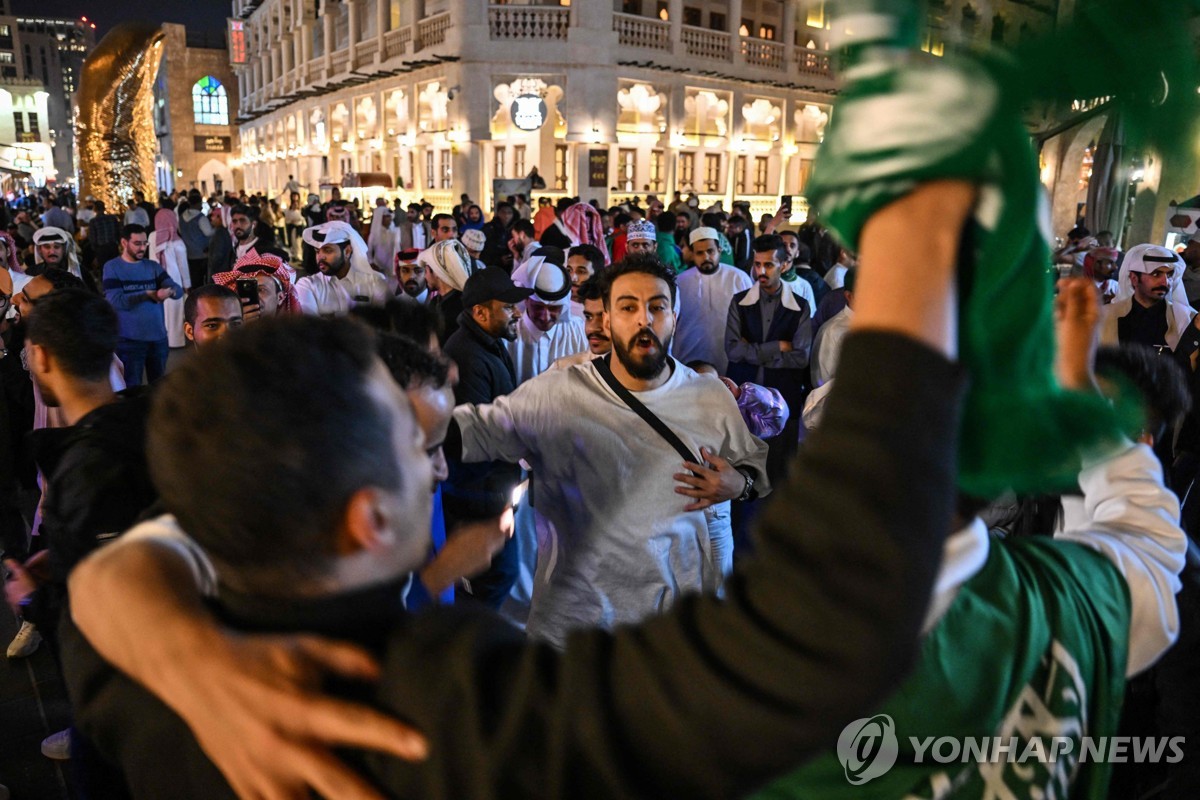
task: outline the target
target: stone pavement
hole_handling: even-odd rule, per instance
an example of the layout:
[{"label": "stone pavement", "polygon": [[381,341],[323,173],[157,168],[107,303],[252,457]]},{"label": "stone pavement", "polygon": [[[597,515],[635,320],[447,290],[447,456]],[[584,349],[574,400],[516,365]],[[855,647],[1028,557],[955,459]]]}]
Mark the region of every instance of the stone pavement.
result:
[{"label": "stone pavement", "polygon": [[6,605],[0,604],[0,784],[9,787],[12,800],[71,800],[75,797],[67,785],[70,762],[58,762],[45,758],[40,751],[41,740],[50,734],[66,727],[69,720],[69,707],[65,690],[52,656],[44,643],[32,657],[18,660],[7,660],[2,653],[17,631],[18,625]]}]

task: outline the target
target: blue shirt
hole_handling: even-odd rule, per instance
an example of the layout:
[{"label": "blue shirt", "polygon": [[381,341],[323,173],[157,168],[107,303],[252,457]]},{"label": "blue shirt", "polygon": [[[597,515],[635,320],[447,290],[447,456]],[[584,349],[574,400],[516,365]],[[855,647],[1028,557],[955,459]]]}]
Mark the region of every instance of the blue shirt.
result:
[{"label": "blue shirt", "polygon": [[140,341],[159,341],[167,338],[163,306],[149,297],[145,292],[168,288],[173,290],[173,297],[178,298],[182,296],[182,288],[166,274],[161,265],[154,261],[146,260],[131,263],[118,256],[106,263],[103,269],[103,289],[107,299],[117,312],[119,323],[119,336],[124,339]]}]

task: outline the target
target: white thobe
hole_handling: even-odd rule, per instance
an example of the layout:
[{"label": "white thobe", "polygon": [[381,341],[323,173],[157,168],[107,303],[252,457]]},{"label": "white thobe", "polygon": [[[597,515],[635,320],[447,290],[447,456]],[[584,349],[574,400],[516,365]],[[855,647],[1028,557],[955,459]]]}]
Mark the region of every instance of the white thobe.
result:
[{"label": "white thobe", "polygon": [[563,314],[558,321],[549,331],[543,332],[533,325],[528,315],[522,316],[518,326],[517,340],[504,342],[516,369],[517,384],[519,385],[547,371],[557,359],[588,351],[588,343],[582,321],[568,314]]},{"label": "white thobe", "polygon": [[685,363],[701,361],[714,365],[721,376],[725,374],[728,362],[725,346],[725,336],[730,306],[734,295],[751,287],[753,282],[747,273],[735,267],[721,264],[713,274],[707,276],[694,266],[680,274],[677,279],[679,304],[678,317],[672,352],[675,357]]},{"label": "white thobe", "polygon": [[811,367],[812,385],[817,388],[832,379],[835,372],[843,341],[848,332],[853,310],[848,306],[822,325],[816,335],[812,349]]},{"label": "white thobe", "polygon": [[342,279],[319,272],[303,278],[295,285],[302,313],[323,316],[344,316],[357,304],[367,304],[381,306],[385,304],[388,296],[387,280],[379,273],[352,269]]},{"label": "white thobe", "polygon": [[[551,370],[486,406],[461,405],[453,413],[462,435],[463,461],[527,461],[532,467],[534,485],[531,494],[537,510],[550,524],[538,528],[548,539],[538,543],[538,562],[527,632],[560,645],[569,630],[580,627],[613,627],[664,611],[686,593],[718,590],[732,564],[732,536],[727,503],[718,504],[716,515],[683,511],[690,499],[676,493],[673,475],[681,470],[682,457],[617,397],[589,362],[572,368]],[[672,360],[673,373],[663,386],[636,394],[638,399],[665,422],[694,454],[707,447],[733,463],[765,475],[766,444],[749,433],[731,393],[719,382]],[[770,488],[756,483],[764,495]]]}]

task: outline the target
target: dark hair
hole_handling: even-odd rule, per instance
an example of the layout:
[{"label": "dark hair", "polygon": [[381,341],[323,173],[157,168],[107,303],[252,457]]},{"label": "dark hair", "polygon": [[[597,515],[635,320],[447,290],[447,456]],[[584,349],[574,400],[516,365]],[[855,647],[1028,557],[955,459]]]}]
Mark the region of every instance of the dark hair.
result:
[{"label": "dark hair", "polygon": [[515,213],[515,207],[512,203],[505,201],[500,201],[496,206],[496,210],[497,212],[503,209],[507,209]]},{"label": "dark hair", "polygon": [[440,339],[443,329],[443,317],[430,306],[409,300],[391,299],[383,307],[360,305],[351,310],[351,315],[380,332],[398,335],[412,340],[424,345],[435,335]]},{"label": "dark hair", "polygon": [[437,213],[431,219],[431,224],[433,228],[439,227],[439,222],[444,219],[454,223],[457,227],[457,222],[452,215],[443,213]]},{"label": "dark hair", "polygon": [[575,256],[579,256],[587,259],[592,267],[594,275],[598,274],[605,269],[605,258],[603,253],[597,246],[589,244],[581,244],[570,248],[567,254],[568,257]]},{"label": "dark hair", "polygon": [[752,243],[752,250],[756,253],[761,253],[772,252],[774,259],[786,266],[790,266],[790,255],[787,246],[779,235],[773,234],[765,234],[755,238]]},{"label": "dark hair", "polygon": [[563,212],[577,203],[576,198],[563,197],[556,202],[555,207],[556,215],[561,216]]},{"label": "dark hair", "polygon": [[93,209],[97,214],[101,214],[105,213],[106,206],[102,200],[95,200],[93,203]]},{"label": "dark hair", "polygon": [[217,564],[223,578],[256,591],[275,588],[294,593],[299,582],[325,574],[335,552],[335,532],[348,501],[358,490],[371,486],[392,490],[401,487],[403,477],[393,446],[394,412],[374,397],[368,382],[377,362],[374,337],[368,328],[351,320],[288,315],[249,326],[182,361],[158,386],[147,427],[147,456],[151,474],[165,506]]},{"label": "dark hair", "polygon": [[39,277],[48,281],[52,287],[51,292],[70,289],[82,289],[86,288],[82,280],[67,270],[59,267],[45,269]]},{"label": "dark hair", "polygon": [[[809,245],[802,241],[798,240],[796,255],[793,263],[810,264],[812,257],[812,250]],[[791,234],[798,238],[797,234],[793,233]]]},{"label": "dark hair", "polygon": [[422,344],[406,337],[384,332],[377,337],[377,353],[387,367],[393,378],[401,388],[407,390],[427,385],[438,390],[448,385],[451,362],[445,357],[431,352],[426,344]]},{"label": "dark hair", "polygon": [[737,224],[748,228],[748,221],[739,215],[731,215],[726,220],[726,226]]},{"label": "dark hair", "polygon": [[230,211],[230,217],[237,215],[243,216],[252,221],[256,221],[259,216],[258,210],[253,206],[245,204],[239,204],[234,206]]},{"label": "dark hair", "polygon": [[580,284],[578,288],[578,296],[581,303],[587,301],[604,301],[605,298],[604,289],[601,284],[601,273],[599,271]]},{"label": "dark hair", "polygon": [[1089,229],[1082,225],[1078,225],[1067,233],[1067,239],[1077,239],[1089,236],[1090,234]]},{"label": "dark hair", "polygon": [[726,215],[720,212],[706,212],[701,217],[701,222],[703,227],[711,227],[719,230],[721,226],[726,220]]},{"label": "dark hair", "polygon": [[160,209],[175,209],[176,205],[168,196],[164,196],[160,198],[158,205]]},{"label": "dark hair", "polygon": [[622,276],[633,274],[645,274],[664,281],[669,286],[672,305],[675,301],[677,292],[677,284],[674,271],[662,263],[655,254],[639,254],[627,255],[626,258],[605,270],[600,279],[600,284],[605,307],[610,309],[612,289],[615,283]]},{"label": "dark hair", "polygon": [[521,233],[530,237],[535,236],[535,229],[533,223],[526,219],[522,218],[514,221],[511,226],[511,231],[514,233]]},{"label": "dark hair", "polygon": [[620,227],[627,224],[632,221],[632,217],[627,213],[623,211],[618,211],[613,218],[613,223],[614,227]]},{"label": "dark hair", "polygon": [[194,326],[198,312],[198,304],[201,299],[210,298],[222,300],[233,300],[241,305],[238,296],[234,291],[225,286],[218,284],[207,284],[193,289],[188,295],[184,304],[184,318],[187,324]]},{"label": "dark hair", "polygon": [[146,227],[139,224],[127,224],[122,228],[121,239],[128,240],[134,235],[147,233]]},{"label": "dark hair", "polygon": [[655,217],[654,222],[657,231],[661,233],[671,233],[675,231],[677,224],[677,216],[674,212],[664,211]]},{"label": "dark hair", "polygon": [[1191,408],[1192,403],[1186,374],[1180,365],[1171,358],[1162,356],[1152,348],[1139,344],[1128,343],[1115,347],[1110,346],[1098,348],[1095,367],[1097,375],[1107,378],[1132,382],[1141,395],[1141,402],[1147,417],[1146,429],[1156,442],[1168,431],[1176,425]]},{"label": "dark hair", "polygon": [[853,293],[855,290],[857,275],[857,267],[849,267],[843,277],[843,287],[844,291]]},{"label": "dark hair", "polygon": [[67,288],[53,291],[39,299],[27,323],[27,337],[30,342],[45,347],[66,373],[75,378],[88,381],[107,380],[118,338],[118,321],[115,310],[104,298],[81,288]]},{"label": "dark hair", "polygon": [[571,247],[572,243],[569,237],[558,226],[552,225],[542,232],[540,242],[544,247],[549,246],[560,248],[565,251]]}]

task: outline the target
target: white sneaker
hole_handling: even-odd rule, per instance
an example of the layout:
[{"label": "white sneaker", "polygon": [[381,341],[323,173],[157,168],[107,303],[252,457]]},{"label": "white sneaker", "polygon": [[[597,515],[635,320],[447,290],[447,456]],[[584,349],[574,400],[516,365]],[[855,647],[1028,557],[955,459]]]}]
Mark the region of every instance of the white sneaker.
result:
[{"label": "white sneaker", "polygon": [[61,761],[71,759],[70,729],[65,729],[47,737],[41,744],[41,751],[44,756],[51,759]]},{"label": "white sneaker", "polygon": [[23,658],[32,655],[38,648],[42,640],[41,635],[32,623],[25,621],[7,648],[7,658]]}]

